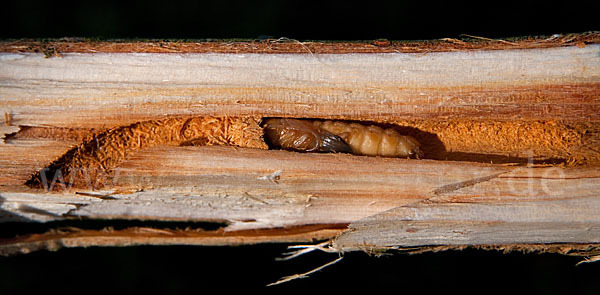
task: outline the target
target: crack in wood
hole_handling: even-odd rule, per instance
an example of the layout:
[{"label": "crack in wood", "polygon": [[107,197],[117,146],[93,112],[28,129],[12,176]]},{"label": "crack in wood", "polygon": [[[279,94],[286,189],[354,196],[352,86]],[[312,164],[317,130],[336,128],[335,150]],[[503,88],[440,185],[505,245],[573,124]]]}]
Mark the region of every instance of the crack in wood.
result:
[{"label": "crack in wood", "polygon": [[434,190],[432,193],[436,196],[458,190],[467,187],[475,185],[495,178],[509,171],[504,171],[502,172],[496,173],[488,176],[476,178],[461,182],[454,183],[442,186]]}]

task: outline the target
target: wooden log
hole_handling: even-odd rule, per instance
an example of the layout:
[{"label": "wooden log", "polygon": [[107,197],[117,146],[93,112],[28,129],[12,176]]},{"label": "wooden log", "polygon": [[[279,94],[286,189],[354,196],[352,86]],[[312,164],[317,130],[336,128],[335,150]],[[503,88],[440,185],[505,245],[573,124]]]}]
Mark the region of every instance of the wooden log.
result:
[{"label": "wooden log", "polygon": [[106,128],[160,117],[186,114],[244,116],[248,115],[382,120],[448,118],[511,120],[549,119],[598,120],[600,112],[595,98],[598,92],[598,45],[592,44],[585,47],[562,47],[542,49],[452,52],[435,52],[427,54],[297,54],[125,54],[121,53],[65,54],[60,58],[45,58],[42,54],[20,53],[3,53],[1,58],[3,110],[12,115],[13,124],[29,126],[46,125],[73,128]]},{"label": "wooden log", "polygon": [[[600,91],[600,37],[589,33],[581,42],[564,43],[523,40],[512,45],[453,48],[456,44],[434,51],[425,42],[405,52],[390,53],[376,46],[370,51],[361,43],[319,53],[327,44],[300,55],[291,45],[275,54],[266,54],[265,49],[236,52],[250,43],[236,43],[223,53],[224,44],[170,44],[183,51],[175,54],[154,53],[152,44],[120,44],[54,43],[60,54],[46,58],[43,53],[22,52],[39,45],[24,41],[0,44],[0,108],[6,115],[0,154],[0,220],[4,222],[44,222],[49,230],[44,234],[23,233],[0,241],[4,254],[61,246],[156,244],[228,244],[335,239],[332,246],[341,251],[411,247],[528,245],[532,249],[566,243],[586,254],[595,254],[600,243],[600,203],[596,201],[600,188]],[[392,128],[418,139],[425,153],[424,160],[267,150],[259,131],[260,118],[283,117],[350,120]],[[147,221],[149,225],[119,230],[55,231],[54,224],[80,219]],[[187,142],[182,130],[205,133],[189,122],[208,122],[208,117],[228,118],[209,126],[211,136],[240,137],[242,141]],[[152,222],[216,222],[217,230],[191,230],[152,226]],[[30,185],[36,177],[45,177],[45,185]],[[237,146],[199,146],[195,145],[235,143]],[[236,122],[245,122],[244,128],[232,129]],[[92,47],[102,52],[87,53]],[[140,48],[143,53],[128,53]]]}]

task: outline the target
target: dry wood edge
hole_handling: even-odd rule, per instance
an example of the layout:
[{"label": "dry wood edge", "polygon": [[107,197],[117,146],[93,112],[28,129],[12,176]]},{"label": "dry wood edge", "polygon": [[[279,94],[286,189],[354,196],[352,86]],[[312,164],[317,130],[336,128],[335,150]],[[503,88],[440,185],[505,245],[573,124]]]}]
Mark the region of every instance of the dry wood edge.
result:
[{"label": "dry wood edge", "polygon": [[557,34],[550,36],[542,36],[520,37],[506,39],[492,39],[478,36],[462,35],[460,39],[452,38],[443,38],[438,40],[404,41],[377,40],[348,42],[340,41],[335,42],[327,41],[300,41],[283,37],[275,39],[259,40],[215,40],[211,41],[195,40],[96,40],[81,38],[71,38],[36,40],[32,39],[8,40],[0,41],[0,52],[31,52],[42,53],[48,57],[59,56],[63,53],[160,53],[311,53],[315,54],[332,53],[336,54],[355,53],[417,53],[482,50],[528,49],[567,46],[583,46],[590,44],[600,43],[600,33],[593,31],[581,33]]},{"label": "dry wood edge", "polygon": [[343,224],[335,225],[329,225],[311,225],[299,227],[257,230],[247,230],[228,232],[221,230],[206,231],[199,229],[166,229],[151,227],[133,227],[116,230],[109,227],[101,230],[92,230],[73,227],[67,227],[52,229],[44,233],[23,235],[8,239],[0,239],[0,255],[6,255],[25,254],[41,250],[55,251],[64,248],[77,247],[154,245],[158,246],[179,245],[214,246],[230,246],[247,245],[263,243],[313,243],[333,238],[347,227]]},{"label": "dry wood edge", "polygon": [[[330,224],[324,229],[317,225],[294,229],[231,232],[226,234],[219,232],[205,232],[162,229],[146,227],[136,227],[119,230],[113,230],[109,228],[102,230],[88,230],[72,227],[53,230],[47,233],[26,235],[7,240],[0,240],[0,255],[7,256],[29,253],[42,250],[57,251],[63,248],[84,247],[118,247],[148,245],[159,246],[179,245],[200,246],[235,246],[265,243],[316,244],[320,242],[333,240],[345,230],[341,228],[336,229]],[[592,258],[581,262],[594,262],[593,257],[600,255],[600,243],[592,244],[580,244],[559,243],[555,244],[457,245],[441,245],[406,247],[395,246],[391,247],[376,247],[365,244],[357,250],[376,256],[391,254],[418,254],[430,252],[454,251],[461,251],[467,249],[475,249],[489,251],[500,251],[504,253],[518,252],[529,254],[538,254],[549,253]],[[350,250],[341,250],[334,247],[329,249],[342,254]]]}]

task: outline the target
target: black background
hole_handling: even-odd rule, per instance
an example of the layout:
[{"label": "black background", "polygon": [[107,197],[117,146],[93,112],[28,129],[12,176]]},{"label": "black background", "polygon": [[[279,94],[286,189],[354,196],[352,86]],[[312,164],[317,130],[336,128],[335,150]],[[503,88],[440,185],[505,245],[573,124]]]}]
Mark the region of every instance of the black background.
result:
[{"label": "black background", "polygon": [[[18,1],[3,3],[0,9],[0,38],[58,38],[63,37],[179,39],[238,38],[257,39],[286,37],[301,40],[434,39],[468,34],[496,38],[511,36],[538,35],[599,30],[598,11],[585,2],[482,2],[478,4],[401,1],[380,2],[364,1],[359,5],[348,2],[270,1],[256,2],[240,1],[181,2],[151,0],[147,1]],[[0,258],[0,294],[53,290],[71,293],[104,293],[117,291],[130,292],[185,292],[204,293],[215,287],[222,290],[242,288],[247,292],[259,289],[283,276],[303,272],[335,259],[337,255],[314,253],[285,263],[273,260],[286,250],[284,245],[270,245],[231,247],[148,247],[65,249],[55,252],[40,251],[27,255]],[[335,294],[349,291],[376,292],[385,290],[396,293],[457,291],[463,293],[499,291],[509,294],[525,292],[551,294],[599,294],[600,263],[574,266],[581,258],[547,254],[540,255],[504,254],[492,251],[465,250],[415,255],[394,255],[377,258],[361,253],[348,253],[343,261],[305,279],[265,289],[276,292],[331,292]]]},{"label": "black background", "polygon": [[56,252],[35,252],[31,254],[0,259],[0,294],[15,294],[23,291],[38,292],[53,290],[84,294],[88,292],[109,294],[113,292],[144,293],[148,292],[214,294],[209,290],[234,291],[240,288],[247,292],[258,290],[276,292],[313,294],[320,293],[336,294],[353,291],[374,293],[385,291],[395,294],[462,293],[547,294],[598,294],[598,278],[600,267],[599,263],[574,266],[581,258],[547,254],[538,255],[508,254],[470,250],[412,255],[392,255],[380,257],[372,257],[362,253],[348,253],[342,261],[306,278],[271,287],[264,287],[284,276],[304,272],[336,259],[338,254],[313,253],[288,261],[275,261],[287,248],[283,245],[268,245],[233,247],[194,247],[190,246],[65,249]]},{"label": "black background", "polygon": [[302,40],[353,40],[386,38],[391,40],[408,39],[430,39],[448,37],[456,37],[462,33],[488,37],[500,37],[522,35],[548,35],[565,32],[580,32],[599,29],[598,10],[591,7],[591,3],[572,1],[557,2],[505,1],[482,1],[478,3],[465,3],[450,1],[439,3],[428,1],[361,1],[357,4],[346,1],[234,1],[230,0],[212,1],[170,1],[166,0],[126,1],[107,0],[101,1],[21,1],[3,2],[0,12],[1,38],[35,37],[40,38],[59,37],[148,38],[182,38],[186,39],[284,37]]}]

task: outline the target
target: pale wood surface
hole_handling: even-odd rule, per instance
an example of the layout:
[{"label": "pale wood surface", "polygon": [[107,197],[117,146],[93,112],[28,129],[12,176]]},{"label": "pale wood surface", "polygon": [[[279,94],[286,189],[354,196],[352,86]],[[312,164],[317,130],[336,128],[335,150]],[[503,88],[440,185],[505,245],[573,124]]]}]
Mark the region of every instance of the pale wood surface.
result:
[{"label": "pale wood surface", "polygon": [[[125,194],[111,195],[118,200],[102,200],[73,194],[77,192],[95,193],[84,189],[75,189],[65,194],[51,193],[44,195],[44,201],[52,200],[65,206],[74,202],[85,206],[69,211],[70,215],[94,217],[110,217],[182,220],[226,220],[232,222],[231,228],[248,227],[259,228],[320,223],[347,223],[392,208],[437,196],[436,191],[447,185],[493,176],[509,171],[510,167],[498,167],[486,164],[364,157],[341,154],[318,154],[225,147],[158,147],[143,151],[123,163],[108,182],[114,191],[125,190]],[[36,202],[40,195],[39,191],[22,189],[19,184],[4,188],[22,191],[4,194],[6,207],[14,201],[13,208],[18,208],[18,202]],[[279,174],[278,179],[270,180],[266,177],[274,173]],[[51,217],[46,215],[36,217],[46,220]],[[53,214],[61,215],[66,211],[57,211]],[[254,220],[245,224],[238,220]]]},{"label": "pale wood surface", "polygon": [[[34,220],[47,221],[73,217],[159,220],[218,221],[229,223],[225,231],[290,227],[311,224],[352,224],[350,236],[355,235],[365,240],[352,239],[356,247],[366,242],[378,246],[388,246],[393,236],[386,232],[402,229],[401,233],[415,238],[411,242],[404,237],[394,241],[397,245],[475,244],[488,242],[494,244],[537,242],[597,243],[600,206],[597,200],[600,190],[600,170],[550,167],[517,167],[470,163],[360,157],[348,155],[312,154],[226,147],[160,147],[147,150],[126,161],[119,169],[118,178],[114,178],[114,190],[123,192],[110,195],[115,199],[107,200],[74,194],[78,192],[98,194],[104,193],[81,189],[60,193],[43,193],[4,186],[2,210]],[[384,227],[378,230],[386,242],[380,242],[369,225],[374,223]],[[478,236],[472,239],[456,237],[455,229]],[[350,249],[348,237],[342,234],[340,248]],[[273,180],[263,177],[279,171],[279,179]],[[406,228],[415,228],[416,233],[402,231]],[[43,213],[22,209],[37,208]],[[392,214],[392,219],[378,218]]]},{"label": "pale wood surface", "polygon": [[600,45],[591,44],[583,48],[575,47],[541,49],[430,53],[426,54],[355,54],[333,55],[287,54],[119,54],[113,53],[91,54],[69,53],[60,58],[44,58],[43,54],[18,53],[0,53],[0,85],[1,111],[11,113],[16,125],[100,128],[126,124],[167,115],[193,114],[198,115],[227,114],[233,116],[256,114],[263,116],[324,117],[379,120],[438,117],[459,117],[495,119],[544,119],[560,117],[564,119],[599,119]]},{"label": "pale wood surface", "polygon": [[411,247],[426,245],[462,245],[544,243],[600,243],[600,201],[596,191],[592,197],[533,202],[467,203],[418,204],[395,208],[383,213],[366,218],[352,224],[349,231],[345,232],[335,240],[337,248],[349,251],[363,248],[367,245],[373,248]]}]

